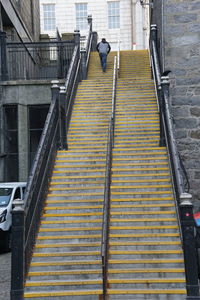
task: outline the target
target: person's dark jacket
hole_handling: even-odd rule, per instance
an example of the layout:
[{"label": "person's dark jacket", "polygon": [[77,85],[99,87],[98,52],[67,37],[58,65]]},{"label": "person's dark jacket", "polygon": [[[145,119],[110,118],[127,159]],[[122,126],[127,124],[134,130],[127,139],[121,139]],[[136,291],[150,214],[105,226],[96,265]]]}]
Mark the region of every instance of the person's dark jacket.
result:
[{"label": "person's dark jacket", "polygon": [[110,52],[111,48],[108,42],[106,41],[102,41],[98,43],[96,48],[99,53],[103,53],[108,54]]}]

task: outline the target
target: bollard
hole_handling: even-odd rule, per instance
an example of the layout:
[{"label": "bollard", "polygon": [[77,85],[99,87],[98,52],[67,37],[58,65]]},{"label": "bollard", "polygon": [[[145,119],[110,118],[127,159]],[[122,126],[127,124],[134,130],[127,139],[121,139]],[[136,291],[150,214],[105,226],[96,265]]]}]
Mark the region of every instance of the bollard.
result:
[{"label": "bollard", "polygon": [[24,270],[24,232],[25,234],[24,225],[24,210],[23,206],[24,202],[20,199],[17,199],[13,201],[13,203],[14,207],[12,213],[12,222],[11,245],[11,250],[12,248],[11,257],[11,293],[10,291],[11,300],[23,300],[24,288],[24,279],[25,281],[24,275],[25,277]]},{"label": "bollard", "polygon": [[183,244],[184,257],[185,265],[186,283],[187,295],[187,300],[192,299],[200,299],[198,280],[197,250],[195,243],[195,233],[194,231],[195,227],[195,223],[193,215],[193,206],[191,202],[191,198],[192,198],[191,194],[185,193],[180,194],[180,216],[182,232]]}]

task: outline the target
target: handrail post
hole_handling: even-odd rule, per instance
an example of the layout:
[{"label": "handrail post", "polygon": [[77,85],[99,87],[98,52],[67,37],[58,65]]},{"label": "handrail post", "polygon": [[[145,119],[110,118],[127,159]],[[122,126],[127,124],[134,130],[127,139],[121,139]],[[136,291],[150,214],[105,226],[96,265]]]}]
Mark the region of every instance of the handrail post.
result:
[{"label": "handrail post", "polygon": [[89,27],[89,30],[91,34],[92,32],[92,15],[88,15],[87,19]]},{"label": "handrail post", "polygon": [[23,205],[24,203],[21,199],[17,199],[13,201],[13,203],[14,207],[12,211],[12,223],[11,246],[11,250],[12,248],[11,257],[11,266],[12,264],[11,273],[11,293],[10,291],[11,300],[22,300],[24,299],[23,294],[24,296],[24,283],[25,279],[24,268],[24,233],[25,235],[24,222],[25,218],[24,213],[24,209]]},{"label": "handrail post", "polygon": [[67,142],[67,137],[66,114],[66,108],[68,104],[67,102],[66,104],[67,99],[66,98],[66,91],[65,86],[61,86],[60,89],[59,99],[60,113],[60,139],[61,143],[60,147],[63,149],[67,150],[68,149]]},{"label": "handrail post", "polygon": [[0,79],[1,81],[5,81],[8,80],[8,76],[7,61],[6,44],[6,32],[2,31],[0,31]]},{"label": "handrail post", "polygon": [[80,58],[80,31],[78,30],[74,30],[74,37],[75,45],[77,45],[79,49],[78,54],[78,58]]},{"label": "handrail post", "polygon": [[191,194],[185,193],[180,194],[180,210],[181,224],[183,239],[183,246],[185,266],[186,282],[187,296],[187,300],[192,299],[200,299],[198,274],[197,253],[195,242],[195,223],[193,215],[193,206],[191,202],[191,198],[192,198]]},{"label": "handrail post", "polygon": [[158,88],[158,95],[160,110],[160,143],[160,147],[162,147],[166,146],[165,138],[164,125],[165,105],[164,96],[169,100],[169,84],[170,86],[169,77],[167,76],[162,76],[161,79],[161,84]]},{"label": "handrail post", "polygon": [[58,83],[59,85],[59,81],[57,80],[52,80],[51,83],[51,91],[52,99],[51,97],[52,101],[58,97],[59,93],[59,89],[60,90]]},{"label": "handrail post", "polygon": [[82,49],[81,52],[81,79],[84,80],[87,78],[87,69],[86,64],[87,58],[86,49]]},{"label": "handrail post", "polygon": [[98,36],[96,31],[93,31],[92,34],[92,40],[91,51],[96,51],[97,44]]}]

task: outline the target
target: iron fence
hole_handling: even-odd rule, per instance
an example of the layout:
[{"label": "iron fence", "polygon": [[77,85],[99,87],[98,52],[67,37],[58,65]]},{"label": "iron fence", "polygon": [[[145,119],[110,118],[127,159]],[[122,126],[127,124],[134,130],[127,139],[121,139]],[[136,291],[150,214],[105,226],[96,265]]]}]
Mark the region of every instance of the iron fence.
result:
[{"label": "iron fence", "polygon": [[44,79],[66,78],[67,73],[71,60],[75,44],[74,40],[69,41],[52,41],[48,42],[28,43],[7,43],[6,46],[7,65],[8,79],[11,80]]}]

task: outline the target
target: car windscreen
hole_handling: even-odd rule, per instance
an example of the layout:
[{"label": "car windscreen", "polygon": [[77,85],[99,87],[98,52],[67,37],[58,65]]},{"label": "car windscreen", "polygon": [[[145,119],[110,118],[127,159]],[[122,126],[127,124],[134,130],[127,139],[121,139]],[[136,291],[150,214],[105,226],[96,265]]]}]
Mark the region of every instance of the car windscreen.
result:
[{"label": "car windscreen", "polygon": [[11,188],[0,188],[0,207],[7,206],[10,200],[13,189]]}]

